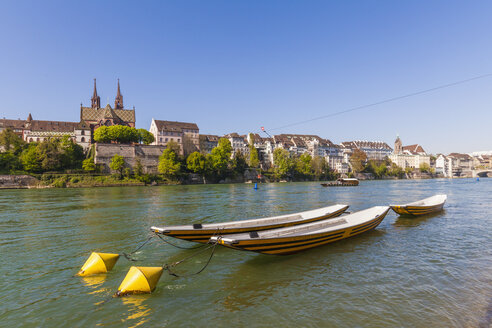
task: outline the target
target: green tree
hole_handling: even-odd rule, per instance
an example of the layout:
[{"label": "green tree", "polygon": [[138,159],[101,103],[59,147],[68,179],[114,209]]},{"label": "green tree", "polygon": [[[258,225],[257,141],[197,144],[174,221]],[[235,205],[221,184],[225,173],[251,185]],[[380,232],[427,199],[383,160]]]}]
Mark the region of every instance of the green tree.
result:
[{"label": "green tree", "polygon": [[310,154],[306,152],[305,152],[297,159],[296,160],[295,167],[296,171],[301,177],[305,178],[309,178],[311,177],[313,173],[313,169],[311,164],[312,160],[312,158]]},{"label": "green tree", "polygon": [[125,161],[123,157],[118,154],[116,154],[112,157],[109,167],[113,170],[119,172],[119,178],[121,179],[123,175],[123,171],[125,167]]},{"label": "green tree", "polygon": [[207,159],[204,155],[198,152],[193,152],[188,156],[186,161],[188,170],[190,170],[190,171],[201,175],[203,179],[205,179],[205,175],[209,172],[209,167]]},{"label": "green tree", "polygon": [[4,151],[11,152],[12,152],[19,155],[26,143],[22,140],[22,138],[15,133],[12,129],[8,128],[0,132],[0,147],[4,149]]},{"label": "green tree", "polygon": [[349,160],[351,165],[354,172],[361,172],[364,168],[364,164],[367,160],[367,156],[365,152],[359,149],[354,149],[354,150]]},{"label": "green tree", "polygon": [[282,148],[276,148],[273,153],[274,171],[275,176],[278,178],[284,178],[291,174],[291,173],[293,166],[293,162],[288,151]]},{"label": "green tree", "polygon": [[176,179],[181,172],[181,164],[179,160],[178,155],[173,148],[167,147],[163,152],[159,159],[159,163],[158,168],[159,172],[169,179]]},{"label": "green tree", "polygon": [[62,167],[66,169],[69,168],[71,169],[80,168],[82,162],[84,158],[84,154],[83,147],[75,143],[71,137],[67,136],[61,138],[59,145],[61,149],[62,153]]},{"label": "green tree", "polygon": [[38,156],[37,149],[37,144],[33,143],[29,144],[27,148],[23,151],[20,157],[23,166],[25,171],[34,173],[41,172],[41,162]]},{"label": "green tree", "polygon": [[424,172],[430,173],[431,171],[430,165],[427,163],[421,163],[419,167],[420,171],[424,173],[426,173]]},{"label": "green tree", "polygon": [[143,166],[142,166],[140,158],[137,157],[135,161],[135,165],[133,169],[134,169],[134,173],[136,177],[141,177],[143,174]]},{"label": "green tree", "polygon": [[232,161],[232,163],[231,163],[234,174],[239,175],[243,175],[248,165],[245,157],[241,151],[239,151],[238,153],[237,151]]},{"label": "green tree", "polygon": [[252,133],[250,133],[249,136],[250,143],[249,144],[250,155],[249,158],[249,163],[248,163],[251,168],[257,168],[259,165],[259,156],[258,151],[254,146],[254,137]]},{"label": "green tree", "polygon": [[18,170],[22,168],[22,165],[20,161],[18,156],[17,156],[11,152],[2,152],[4,153],[0,153],[0,172],[9,173],[14,170]]},{"label": "green tree", "polygon": [[225,138],[220,138],[218,142],[218,146],[212,149],[210,156],[210,160],[211,166],[218,179],[226,177],[229,174],[230,170],[231,159],[232,147],[229,140]]},{"label": "green tree", "polygon": [[93,157],[92,157],[85,159],[82,163],[82,168],[86,171],[90,172],[94,172],[96,168]]},{"label": "green tree", "polygon": [[109,127],[105,126],[102,126],[98,128],[94,131],[93,139],[97,142],[102,143],[112,142],[113,136],[111,135]]},{"label": "green tree", "polygon": [[154,135],[145,129],[141,128],[139,129],[137,129],[137,130],[139,134],[139,142],[141,143],[145,143],[143,144],[148,145],[155,141]]},{"label": "green tree", "polygon": [[314,176],[317,180],[324,179],[322,180],[327,179],[330,177],[330,168],[324,157],[322,157],[317,155],[312,158],[311,165],[313,172]]},{"label": "green tree", "polygon": [[57,171],[63,169],[63,160],[64,154],[60,146],[60,138],[47,138],[42,142],[38,144],[37,149],[37,155],[41,163],[41,169],[44,171]]},{"label": "green tree", "polygon": [[94,140],[97,142],[105,143],[113,141],[120,143],[137,143],[141,141],[141,135],[137,129],[128,126],[118,125],[112,126],[102,126],[96,129],[94,133]]}]

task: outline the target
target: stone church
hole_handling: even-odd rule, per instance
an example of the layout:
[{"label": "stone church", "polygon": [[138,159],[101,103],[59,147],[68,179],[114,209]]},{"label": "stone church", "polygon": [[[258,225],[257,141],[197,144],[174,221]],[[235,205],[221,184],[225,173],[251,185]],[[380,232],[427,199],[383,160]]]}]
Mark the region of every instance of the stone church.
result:
[{"label": "stone church", "polygon": [[81,103],[80,112],[80,122],[50,121],[34,120],[30,112],[26,120],[16,119],[0,119],[0,132],[5,129],[11,129],[27,142],[42,142],[45,138],[55,137],[68,136],[85,149],[89,147],[93,140],[93,136],[94,130],[101,126],[123,125],[135,127],[135,109],[124,109],[123,99],[118,78],[117,91],[115,99],[114,109],[108,104],[104,107],[100,107],[100,98],[97,93],[96,84],[95,78],[93,95],[91,99],[91,107],[84,107]]}]

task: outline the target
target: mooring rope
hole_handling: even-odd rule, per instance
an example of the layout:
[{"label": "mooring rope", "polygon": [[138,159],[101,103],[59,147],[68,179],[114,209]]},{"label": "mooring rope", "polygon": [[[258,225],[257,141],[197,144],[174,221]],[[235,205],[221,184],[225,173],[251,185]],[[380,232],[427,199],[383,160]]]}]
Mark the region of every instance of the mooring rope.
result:
[{"label": "mooring rope", "polygon": [[139,246],[133,251],[129,253],[122,252],[124,253],[120,254],[125,257],[128,260],[133,262],[138,261],[138,260],[131,257],[131,256],[145,246],[153,237],[152,234],[150,237]]},{"label": "mooring rope", "polygon": [[[210,264],[212,258],[215,252],[216,247],[220,239],[220,236],[219,239],[215,242],[207,247],[179,261],[169,264],[165,264],[162,266],[164,270],[168,271],[169,275],[171,275],[179,278],[180,277],[187,277],[200,274],[200,273],[204,271],[206,267]],[[179,275],[173,271],[172,272],[172,268],[173,268],[180,264],[209,249],[212,248],[212,251],[207,261],[203,267],[198,271],[197,272],[185,275]]]}]

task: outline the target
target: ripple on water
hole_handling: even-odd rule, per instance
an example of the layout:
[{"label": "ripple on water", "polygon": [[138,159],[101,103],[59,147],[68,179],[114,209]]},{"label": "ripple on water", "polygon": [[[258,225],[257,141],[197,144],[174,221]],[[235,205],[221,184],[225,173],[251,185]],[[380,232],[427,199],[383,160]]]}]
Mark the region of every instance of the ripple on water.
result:
[{"label": "ripple on water", "polygon": [[[363,181],[358,188],[322,188],[316,183],[267,184],[256,191],[249,185],[178,186],[147,188],[117,188],[50,190],[13,190],[0,192],[0,252],[4,265],[0,266],[2,297],[0,320],[5,326],[61,326],[69,322],[75,326],[210,326],[238,326],[337,327],[463,327],[491,326],[492,282],[491,202],[492,180],[482,179],[479,184],[466,180],[391,181]],[[145,239],[151,225],[209,222],[283,214],[338,203],[350,203],[352,212],[372,206],[412,201],[438,193],[449,194],[444,212],[416,219],[400,218],[390,212],[377,229],[362,235],[298,254],[283,257],[262,255],[219,248],[207,269],[199,276],[177,279],[164,273],[154,294],[105,301],[113,294],[132,264],[121,258],[110,274],[89,278],[73,277],[92,250],[115,252],[130,251]],[[139,265],[152,266],[176,261],[194,252],[173,249],[153,241],[137,254]],[[178,267],[180,274],[196,271],[207,259],[205,255]]]}]

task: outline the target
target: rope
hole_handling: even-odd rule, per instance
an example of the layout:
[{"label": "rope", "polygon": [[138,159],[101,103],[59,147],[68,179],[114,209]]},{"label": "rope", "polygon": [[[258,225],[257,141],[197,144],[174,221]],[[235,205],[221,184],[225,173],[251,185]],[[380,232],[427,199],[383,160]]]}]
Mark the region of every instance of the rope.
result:
[{"label": "rope", "polygon": [[[171,275],[179,278],[180,277],[187,277],[200,274],[200,273],[204,271],[206,267],[210,264],[212,258],[215,252],[216,247],[218,243],[218,241],[201,250],[179,261],[169,264],[164,264],[163,267],[164,270],[168,271],[169,275]],[[212,251],[207,261],[203,267],[198,271],[197,272],[185,275],[179,275],[171,270],[173,268],[180,264],[201,253],[211,248],[212,248]]]},{"label": "rope", "polygon": [[153,237],[152,234],[150,237],[139,246],[133,251],[129,253],[122,252],[124,253],[120,254],[125,257],[128,260],[133,262],[138,261],[138,260],[131,257],[131,256],[145,246]]}]

